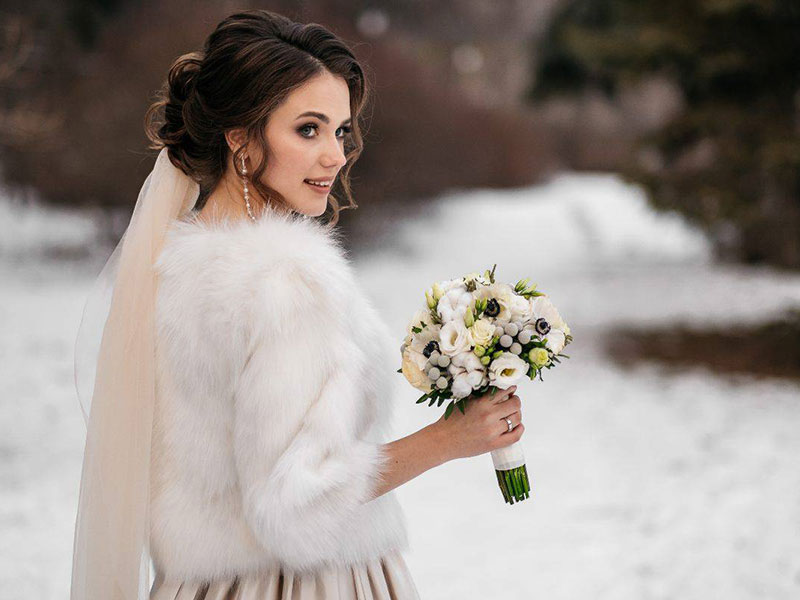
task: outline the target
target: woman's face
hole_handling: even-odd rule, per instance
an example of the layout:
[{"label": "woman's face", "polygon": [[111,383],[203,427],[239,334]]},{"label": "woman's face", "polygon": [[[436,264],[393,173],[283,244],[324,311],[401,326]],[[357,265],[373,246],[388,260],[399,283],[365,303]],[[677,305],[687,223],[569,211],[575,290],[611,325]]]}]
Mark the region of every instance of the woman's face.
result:
[{"label": "woman's face", "polygon": [[[338,173],[345,164],[344,140],[350,130],[351,117],[349,88],[344,80],[325,71],[290,93],[286,100],[271,114],[266,127],[265,135],[271,152],[262,179],[263,183],[280,193],[295,211],[311,216],[319,216],[325,212],[329,192]],[[323,188],[307,182],[309,180],[326,183]],[[261,160],[260,152],[254,157],[257,161]]]}]

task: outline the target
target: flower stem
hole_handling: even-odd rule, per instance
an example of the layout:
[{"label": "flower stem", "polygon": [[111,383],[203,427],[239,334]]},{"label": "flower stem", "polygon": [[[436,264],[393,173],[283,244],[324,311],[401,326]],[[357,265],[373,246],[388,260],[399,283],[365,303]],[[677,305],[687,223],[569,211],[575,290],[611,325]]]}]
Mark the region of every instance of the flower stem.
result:
[{"label": "flower stem", "polygon": [[522,465],[513,469],[507,470],[496,470],[496,474],[499,486],[506,503],[513,504],[528,498],[530,494],[530,484],[527,472],[526,465]]}]

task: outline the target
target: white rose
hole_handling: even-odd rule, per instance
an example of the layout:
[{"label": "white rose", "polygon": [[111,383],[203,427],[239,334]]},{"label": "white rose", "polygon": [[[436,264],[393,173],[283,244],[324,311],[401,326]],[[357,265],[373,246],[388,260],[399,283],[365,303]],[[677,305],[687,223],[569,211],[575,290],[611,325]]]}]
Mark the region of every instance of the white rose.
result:
[{"label": "white rose", "polygon": [[403,354],[402,367],[402,373],[413,387],[423,392],[427,393],[432,390],[432,383],[423,370],[426,363],[427,359],[424,355],[407,347]]},{"label": "white rose", "polygon": [[487,319],[483,318],[479,318],[469,329],[473,340],[476,345],[481,345],[485,347],[491,342],[495,329],[495,325]]},{"label": "white rose", "polygon": [[489,380],[492,385],[502,389],[506,389],[517,382],[521,377],[525,376],[528,370],[529,366],[525,361],[515,354],[509,352],[505,352],[489,364]]},{"label": "white rose", "polygon": [[459,320],[454,320],[446,323],[441,329],[439,336],[439,344],[441,352],[452,357],[460,353],[471,350],[473,343],[469,330],[465,326],[463,322]]}]

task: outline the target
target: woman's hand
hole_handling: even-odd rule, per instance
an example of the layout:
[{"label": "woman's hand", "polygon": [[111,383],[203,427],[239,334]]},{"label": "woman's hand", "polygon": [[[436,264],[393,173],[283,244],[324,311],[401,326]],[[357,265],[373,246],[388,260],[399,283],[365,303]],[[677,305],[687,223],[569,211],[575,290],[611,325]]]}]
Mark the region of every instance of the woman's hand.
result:
[{"label": "woman's hand", "polygon": [[[439,433],[440,442],[445,446],[445,453],[448,459],[471,457],[511,445],[520,439],[524,431],[524,426],[521,422],[521,399],[514,394],[516,385],[504,390],[496,390],[494,394],[489,394],[467,401],[464,415],[456,406],[446,420],[443,416],[431,426]],[[509,433],[505,416],[511,420],[513,428]]]}]

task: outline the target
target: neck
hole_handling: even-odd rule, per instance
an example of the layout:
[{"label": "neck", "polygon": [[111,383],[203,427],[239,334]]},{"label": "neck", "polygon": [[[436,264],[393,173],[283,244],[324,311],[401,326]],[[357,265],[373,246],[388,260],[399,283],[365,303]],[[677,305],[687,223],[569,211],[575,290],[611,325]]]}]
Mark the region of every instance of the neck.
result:
[{"label": "neck", "polygon": [[[245,203],[242,182],[234,181],[227,177],[223,177],[208,197],[203,207],[199,212],[199,216],[204,219],[249,219]],[[258,215],[252,193],[250,203],[254,213]]]}]

